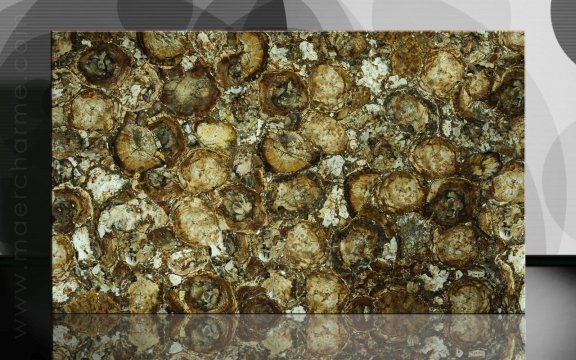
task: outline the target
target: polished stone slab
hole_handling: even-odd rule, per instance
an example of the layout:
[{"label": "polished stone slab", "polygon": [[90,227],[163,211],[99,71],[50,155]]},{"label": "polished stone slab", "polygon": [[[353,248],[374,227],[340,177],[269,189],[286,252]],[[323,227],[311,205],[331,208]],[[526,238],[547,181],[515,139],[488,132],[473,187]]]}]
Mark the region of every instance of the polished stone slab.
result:
[{"label": "polished stone slab", "polygon": [[524,33],[512,32],[207,32],[134,32],[86,33],[53,32],[52,37],[52,122],[53,308],[56,313],[520,313],[524,313]]}]

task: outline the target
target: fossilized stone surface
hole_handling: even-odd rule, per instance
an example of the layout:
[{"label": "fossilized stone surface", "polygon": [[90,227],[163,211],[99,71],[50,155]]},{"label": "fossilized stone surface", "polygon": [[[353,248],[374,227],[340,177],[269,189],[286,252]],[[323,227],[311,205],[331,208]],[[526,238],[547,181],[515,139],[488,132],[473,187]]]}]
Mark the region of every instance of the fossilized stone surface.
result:
[{"label": "fossilized stone surface", "polygon": [[[518,32],[123,32],[115,33],[53,33],[53,163],[53,303],[55,312],[195,313],[258,312],[313,313],[519,313],[524,311],[524,68],[523,34]],[[346,343],[346,337],[336,327],[330,335],[336,343]],[[309,342],[315,352],[326,353],[325,344]]]}]

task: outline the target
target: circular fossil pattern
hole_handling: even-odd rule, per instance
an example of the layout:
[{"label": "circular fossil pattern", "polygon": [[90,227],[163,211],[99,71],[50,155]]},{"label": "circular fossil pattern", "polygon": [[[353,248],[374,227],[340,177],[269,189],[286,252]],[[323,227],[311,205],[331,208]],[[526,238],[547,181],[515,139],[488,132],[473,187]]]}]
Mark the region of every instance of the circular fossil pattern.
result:
[{"label": "circular fossil pattern", "polygon": [[442,98],[449,96],[459,81],[461,81],[464,75],[465,68],[461,60],[456,55],[449,51],[439,51],[432,54],[426,59],[420,80],[422,87],[430,92],[435,96]]},{"label": "circular fossil pattern", "polygon": [[509,48],[515,51],[524,51],[524,32],[501,32],[498,37],[499,41],[504,45]]},{"label": "circular fossil pattern", "polygon": [[306,299],[308,310],[313,313],[336,313],[341,312],[349,293],[349,289],[345,282],[334,272],[330,270],[324,270],[315,272],[308,276],[306,283]]},{"label": "circular fossil pattern", "polygon": [[177,58],[186,52],[189,47],[187,47],[188,41],[186,33],[173,31],[169,32],[153,31],[148,31],[137,34],[139,35],[139,40],[148,58],[153,62],[160,65],[173,65],[177,62]]},{"label": "circular fossil pattern", "polygon": [[196,275],[188,279],[184,285],[185,291],[184,299],[191,313],[227,313],[235,311],[236,303],[234,292],[226,280],[210,273]]},{"label": "circular fossil pattern", "polygon": [[[523,312],[524,184],[524,34],[520,32],[225,32],[148,31],[52,33],[52,169],[53,299],[55,312],[193,313],[387,313]],[[266,339],[266,357],[289,357],[292,341],[304,341],[310,354],[329,356],[348,351],[347,338],[356,332],[395,343],[406,340],[418,348],[423,340],[390,333],[394,323],[406,327],[400,319],[368,332],[369,317],[355,317],[351,334],[338,323],[305,319],[311,335],[303,339],[290,324],[280,336],[287,344],[277,344],[256,325],[241,329],[243,342]],[[217,343],[228,343],[236,326],[208,316],[187,324],[187,337],[173,333],[184,348],[176,356],[196,358],[215,353]],[[167,353],[155,330],[145,337],[134,336],[127,342],[141,355]],[[442,331],[472,355],[482,343],[473,341],[466,324],[456,322]],[[26,144],[15,138],[14,151],[24,151]],[[234,343],[241,353],[252,357],[245,344]],[[25,214],[29,208],[17,205],[15,212]],[[18,88],[15,96],[25,96],[25,89]]]},{"label": "circular fossil pattern", "polygon": [[330,39],[332,43],[339,55],[345,58],[359,58],[366,51],[368,47],[368,43],[363,33],[361,32],[352,32],[348,33],[338,32],[333,35]]},{"label": "circular fossil pattern", "polygon": [[206,358],[208,354],[213,355],[219,352],[227,347],[233,339],[234,334],[237,326],[236,322],[232,322],[226,321],[225,317],[221,317],[212,315],[199,315],[198,318],[190,319],[182,328],[185,335],[181,340],[185,348],[190,349],[189,352],[182,352],[184,356],[180,359],[190,359],[194,360],[199,359]]},{"label": "circular fossil pattern", "polygon": [[135,282],[128,286],[127,291],[129,302],[129,309],[131,313],[152,313],[156,311],[159,304],[159,294],[160,290],[158,286],[155,282],[140,275]]},{"label": "circular fossil pattern", "polygon": [[399,92],[394,94],[388,99],[387,109],[387,113],[391,120],[398,124],[403,128],[409,129],[416,133],[420,133],[425,130],[429,123],[433,122],[433,116],[429,108],[416,96],[407,93]]},{"label": "circular fossil pattern", "polygon": [[506,242],[516,243],[524,240],[525,231],[524,210],[521,206],[516,204],[507,206],[503,205],[488,204],[482,207],[483,208],[479,211],[478,220],[479,227],[487,234],[497,239],[500,239]]},{"label": "circular fossil pattern", "polygon": [[444,231],[436,231],[433,236],[434,252],[440,262],[448,266],[463,268],[474,261],[479,252],[476,232],[473,226],[459,225]]},{"label": "circular fossil pattern", "polygon": [[126,75],[131,65],[131,58],[120,48],[113,44],[101,44],[87,50],[80,56],[77,66],[81,73],[89,83],[99,86],[108,87],[120,84]]},{"label": "circular fossil pattern", "polygon": [[509,115],[519,115],[524,113],[525,90],[524,89],[524,72],[523,68],[511,68],[502,77],[501,81],[497,85],[497,90],[492,95],[492,100],[500,110]]},{"label": "circular fossil pattern", "polygon": [[179,165],[178,170],[179,179],[185,189],[193,193],[206,192],[214,189],[225,183],[229,176],[229,160],[223,155],[215,151],[204,149],[195,149],[184,155],[182,160]]},{"label": "circular fossil pattern", "polygon": [[361,212],[364,208],[370,205],[373,197],[373,192],[380,178],[380,173],[368,170],[361,170],[350,175],[346,180],[346,185],[348,200],[348,202],[353,212],[357,213]]},{"label": "circular fossil pattern", "polygon": [[394,172],[385,177],[378,189],[376,196],[382,208],[387,211],[398,213],[413,211],[422,205],[425,199],[426,193],[418,178],[414,174],[407,172]]},{"label": "circular fossil pattern", "polygon": [[298,269],[304,270],[308,270],[316,268],[322,265],[326,260],[328,256],[328,250],[325,230],[320,226],[309,222],[301,221],[286,231],[285,238],[285,242],[283,252],[284,259],[286,263],[293,266]]},{"label": "circular fossil pattern", "polygon": [[346,94],[350,87],[349,83],[350,81],[345,70],[341,67],[327,64],[320,64],[311,71],[309,83],[311,97],[320,107],[330,111],[337,110],[342,107]]},{"label": "circular fossil pattern", "polygon": [[183,190],[178,181],[176,172],[172,170],[167,170],[163,168],[153,168],[142,173],[140,180],[140,185],[145,193],[152,197],[155,201],[162,202],[170,201],[176,198],[181,194]]},{"label": "circular fossil pattern", "polygon": [[[360,295],[350,300],[347,305],[344,312],[350,314],[366,314],[373,313],[374,309],[374,298],[364,295]],[[361,321],[353,321],[352,326],[355,329],[361,331],[365,329]],[[361,319],[354,317],[353,316],[352,320],[361,320]]]},{"label": "circular fossil pattern", "polygon": [[222,235],[219,227],[217,218],[214,212],[198,198],[194,198],[184,197],[174,204],[171,210],[171,217],[175,232],[182,241],[191,245],[216,246],[221,239]]},{"label": "circular fossil pattern", "polygon": [[490,178],[499,173],[502,166],[499,153],[494,152],[487,152],[483,153],[475,153],[470,155],[467,160],[465,166],[465,171],[470,178],[474,180],[484,180]]},{"label": "circular fossil pattern", "polygon": [[152,131],[145,127],[134,124],[128,124],[121,129],[116,138],[115,143],[115,151],[120,163],[124,169],[130,172],[141,171],[147,170],[161,165],[162,161],[157,151],[156,135]]},{"label": "circular fossil pattern", "polygon": [[220,95],[220,93],[213,78],[206,68],[198,66],[192,70],[185,72],[180,76],[171,76],[164,84],[161,99],[168,109],[181,116],[189,116],[198,113],[206,112],[211,109]]},{"label": "circular fossil pattern", "polygon": [[336,249],[337,253],[341,259],[344,266],[350,268],[363,263],[368,263],[378,256],[378,251],[381,247],[384,240],[383,231],[376,225],[365,219],[357,218],[348,225],[348,227],[339,235]]},{"label": "circular fossil pattern", "polygon": [[91,197],[86,191],[81,188],[67,184],[63,184],[53,189],[52,197],[52,207],[53,229],[63,233],[70,233],[77,227],[84,225],[93,215],[93,207]]},{"label": "circular fossil pattern", "polygon": [[486,71],[479,71],[466,78],[463,88],[467,93],[470,98],[474,100],[479,100],[484,98],[488,95],[490,91],[492,86],[492,82],[489,75]]},{"label": "circular fossil pattern", "polygon": [[53,280],[59,281],[64,279],[68,274],[71,265],[74,260],[74,250],[72,246],[70,238],[68,236],[60,234],[53,235],[52,252],[52,276]]},{"label": "circular fossil pattern", "polygon": [[455,109],[466,119],[472,121],[487,121],[496,116],[494,108],[490,106],[490,99],[488,98],[494,85],[493,80],[487,71],[480,71],[469,75],[465,78],[455,101]]},{"label": "circular fossil pattern", "polygon": [[476,210],[478,195],[477,188],[470,182],[464,179],[456,178],[436,180],[432,185],[427,200],[427,210],[430,214],[432,219],[440,225],[445,226],[451,226],[468,221],[471,219]]},{"label": "circular fossil pattern", "polygon": [[490,311],[491,307],[491,300],[492,292],[488,286],[481,281],[468,279],[462,279],[453,283],[447,291],[446,295],[449,305],[450,313],[458,314],[463,313],[485,313]]},{"label": "circular fossil pattern", "polygon": [[256,231],[266,222],[266,215],[260,195],[254,191],[246,187],[237,185],[233,185],[219,190],[219,198],[221,201],[219,208],[225,218],[226,222],[231,229],[237,231]]},{"label": "circular fossil pattern", "polygon": [[492,179],[492,190],[494,199],[499,201],[506,202],[520,203],[524,202],[524,169],[522,164],[518,163],[507,164],[501,173]]},{"label": "circular fossil pattern", "polygon": [[429,313],[428,306],[424,300],[415,294],[408,293],[405,289],[400,286],[395,285],[391,285],[379,292],[375,296],[376,299],[374,305],[377,313],[415,313],[413,314],[422,313]]},{"label": "circular fossil pattern", "polygon": [[111,131],[115,125],[115,105],[113,100],[109,97],[98,91],[92,90],[84,90],[73,99],[70,104],[70,112],[69,116],[71,126],[77,129],[92,131]]},{"label": "circular fossil pattern", "polygon": [[302,110],[308,105],[309,97],[306,85],[302,79],[295,73],[287,71],[281,71],[264,74],[260,82],[260,103],[263,111],[271,115],[286,115],[290,112],[295,111]]},{"label": "circular fossil pattern", "polygon": [[261,33],[247,32],[229,33],[229,41],[236,48],[233,54],[225,57],[221,60],[216,68],[217,80],[225,87],[236,85],[246,80],[254,75],[262,68],[266,61],[267,57],[268,48],[265,35]]},{"label": "circular fossil pattern", "polygon": [[343,152],[346,148],[348,144],[348,137],[343,126],[341,125],[334,119],[325,115],[319,114],[312,114],[307,121],[302,124],[300,130],[303,137],[321,149],[325,154],[338,154]]},{"label": "circular fossil pattern", "polygon": [[236,131],[232,125],[224,122],[206,121],[202,121],[195,124],[195,131],[196,137],[200,143],[209,148],[220,149],[224,150],[232,147],[236,144],[237,136]]},{"label": "circular fossil pattern", "polygon": [[185,149],[186,143],[185,136],[179,124],[168,116],[162,116],[156,120],[149,126],[150,131],[155,135],[157,140],[160,144],[158,150],[163,154],[163,159],[167,164],[172,165],[177,161]]},{"label": "circular fossil pattern", "polygon": [[299,173],[288,178],[279,179],[272,184],[272,190],[269,196],[271,202],[270,209],[281,214],[293,214],[302,213],[307,214],[323,200],[323,192],[322,185],[316,177],[310,174],[303,173]]},{"label": "circular fossil pattern", "polygon": [[261,313],[282,313],[282,308],[278,303],[267,296],[264,288],[256,286],[242,286],[236,291],[240,313],[254,314]]},{"label": "circular fossil pattern", "polygon": [[159,98],[161,90],[161,81],[157,72],[150,64],[145,64],[140,67],[133,67],[122,82],[113,90],[112,94],[123,106],[132,111],[141,111],[153,106]]},{"label": "circular fossil pattern", "polygon": [[[186,247],[181,250],[170,252],[168,256],[167,263],[168,267],[172,273],[180,276],[184,276],[196,273],[205,267],[209,262],[209,251],[203,247]],[[170,250],[174,250],[171,247]]]},{"label": "circular fossil pattern", "polygon": [[267,134],[262,143],[262,152],[264,160],[268,163],[273,170],[280,173],[290,173],[305,169],[311,166],[318,156],[317,150],[313,147],[302,136],[295,132],[285,131]]},{"label": "circular fossil pattern", "polygon": [[455,145],[448,140],[439,137],[435,137],[422,140],[415,145],[410,156],[411,163],[417,171],[430,178],[440,178],[447,177],[454,174],[457,169],[457,150]]}]

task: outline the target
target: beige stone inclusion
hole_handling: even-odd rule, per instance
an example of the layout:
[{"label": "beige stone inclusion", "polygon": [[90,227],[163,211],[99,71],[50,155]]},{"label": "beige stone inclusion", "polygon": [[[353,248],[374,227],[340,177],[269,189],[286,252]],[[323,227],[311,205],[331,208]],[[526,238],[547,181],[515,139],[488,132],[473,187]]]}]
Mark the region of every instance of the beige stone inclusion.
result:
[{"label": "beige stone inclusion", "polygon": [[56,32],[52,37],[53,306],[55,312],[196,313],[261,312],[316,313],[524,313],[524,37],[522,32],[169,32],[70,33]]}]

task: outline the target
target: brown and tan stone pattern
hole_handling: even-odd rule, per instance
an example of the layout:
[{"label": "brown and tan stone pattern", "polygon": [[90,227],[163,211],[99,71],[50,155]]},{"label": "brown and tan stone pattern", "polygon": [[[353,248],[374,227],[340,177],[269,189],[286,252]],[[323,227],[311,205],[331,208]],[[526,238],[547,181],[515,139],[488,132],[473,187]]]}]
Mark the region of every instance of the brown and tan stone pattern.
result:
[{"label": "brown and tan stone pattern", "polygon": [[263,312],[308,313],[524,313],[524,66],[523,33],[491,32],[119,32],[115,33],[53,33],[52,48],[53,303],[55,312],[194,313]]},{"label": "brown and tan stone pattern", "polygon": [[281,359],[408,359],[412,360],[445,359],[498,359],[513,360],[526,358],[526,324],[525,315],[462,314],[452,315],[424,314],[365,315],[349,314],[317,314],[295,315],[261,314],[198,314],[194,315],[164,314],[131,315],[83,314],[55,314],[53,321],[53,359],[59,360],[93,358],[108,359],[168,359],[172,360]]}]

